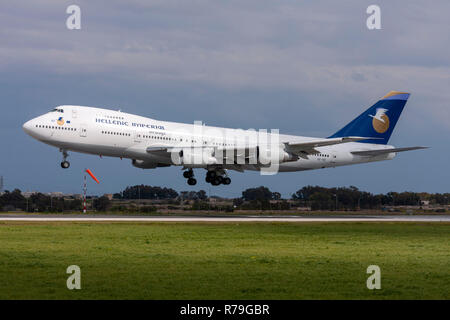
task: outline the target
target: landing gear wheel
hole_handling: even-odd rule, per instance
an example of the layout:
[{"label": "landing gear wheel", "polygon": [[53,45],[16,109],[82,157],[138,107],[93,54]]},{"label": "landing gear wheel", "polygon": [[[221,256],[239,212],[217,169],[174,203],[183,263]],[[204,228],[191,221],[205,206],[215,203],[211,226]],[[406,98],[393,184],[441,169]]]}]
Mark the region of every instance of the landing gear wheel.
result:
[{"label": "landing gear wheel", "polygon": [[61,167],[64,169],[66,169],[70,167],[70,163],[67,160],[68,155],[69,157],[67,150],[63,149],[60,149],[60,152],[62,152],[63,158],[62,162],[61,163]]},{"label": "landing gear wheel", "polygon": [[183,174],[184,178],[188,179],[193,177],[193,171],[191,170],[186,170],[188,171],[184,171]]},{"label": "landing gear wheel", "polygon": [[64,169],[66,169],[70,167],[70,163],[68,161],[65,161],[61,162],[61,167]]},{"label": "landing gear wheel", "polygon": [[221,184],[222,180],[222,177],[218,176],[212,180],[211,183],[213,186],[217,186]]},{"label": "landing gear wheel", "polygon": [[205,180],[207,183],[211,183],[212,181],[212,179],[207,175],[205,179]]},{"label": "landing gear wheel", "polygon": [[192,185],[196,185],[197,181],[195,178],[188,178],[188,179],[187,181],[188,185],[194,186]]},{"label": "landing gear wheel", "polygon": [[217,175],[215,171],[208,171],[207,173],[207,177],[212,181]]},{"label": "landing gear wheel", "polygon": [[227,178],[224,178],[222,183],[225,185],[229,185],[231,183],[231,179],[229,177],[225,177]]}]

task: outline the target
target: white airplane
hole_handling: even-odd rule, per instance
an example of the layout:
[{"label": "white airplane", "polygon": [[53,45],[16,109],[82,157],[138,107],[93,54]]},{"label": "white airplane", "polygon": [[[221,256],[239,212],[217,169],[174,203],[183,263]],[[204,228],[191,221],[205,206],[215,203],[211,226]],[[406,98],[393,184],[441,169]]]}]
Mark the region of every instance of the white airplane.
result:
[{"label": "white airplane", "polygon": [[393,159],[398,152],[426,148],[416,147],[396,148],[387,144],[397,121],[409,96],[408,93],[392,91],[336,133],[326,138],[317,138],[279,134],[272,132],[265,135],[252,131],[161,121],[122,112],[98,108],[68,105],[59,106],[45,114],[26,122],[23,126],[24,131],[37,140],[59,148],[63,155],[62,168],[67,169],[71,165],[67,160],[69,151],[98,155],[131,159],[133,166],[144,169],[179,165],[185,170],[183,174],[189,185],[196,185],[193,168],[203,168],[207,170],[205,181],[213,185],[230,184],[231,180],[228,175],[228,170],[244,171],[249,170],[263,171],[275,167],[277,172],[290,172],[348,165]]}]

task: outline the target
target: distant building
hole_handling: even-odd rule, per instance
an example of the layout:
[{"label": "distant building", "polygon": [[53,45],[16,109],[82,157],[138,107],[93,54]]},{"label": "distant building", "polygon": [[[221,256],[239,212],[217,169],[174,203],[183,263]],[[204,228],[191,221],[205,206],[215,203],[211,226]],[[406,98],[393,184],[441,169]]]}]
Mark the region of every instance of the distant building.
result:
[{"label": "distant building", "polygon": [[46,194],[52,197],[59,198],[59,197],[63,197],[65,195],[61,192],[50,192]]},{"label": "distant building", "polygon": [[430,201],[428,200],[421,200],[421,205],[423,205],[428,206],[430,203]]},{"label": "distant building", "polygon": [[22,196],[26,198],[29,198],[33,195],[39,193],[35,191],[28,192],[30,191],[27,192],[21,192]]},{"label": "distant building", "polygon": [[[42,193],[53,198],[63,198],[61,197],[68,198],[81,199],[83,195],[79,194],[65,194],[62,192],[49,192],[47,193]],[[25,198],[29,198],[33,195],[40,193],[36,191],[27,191],[25,192],[21,192],[21,193]]]},{"label": "distant building", "polygon": [[108,198],[110,200],[114,199],[113,198],[113,194],[104,194],[103,196]]}]

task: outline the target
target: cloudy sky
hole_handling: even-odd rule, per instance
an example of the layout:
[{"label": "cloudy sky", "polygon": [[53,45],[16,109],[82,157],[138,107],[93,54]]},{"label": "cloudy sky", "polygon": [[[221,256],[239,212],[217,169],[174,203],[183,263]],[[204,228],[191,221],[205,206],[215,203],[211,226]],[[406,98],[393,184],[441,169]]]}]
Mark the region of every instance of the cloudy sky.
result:
[{"label": "cloudy sky", "polygon": [[[37,142],[23,132],[20,125],[60,104],[86,105],[116,109],[157,119],[192,123],[199,119],[210,125],[230,127],[279,129],[283,133],[322,137],[332,134],[391,90],[408,91],[412,94],[389,142],[397,146],[426,145],[432,149],[401,154],[393,161],[306,172],[261,176],[257,173],[230,173],[233,181],[230,186],[212,187],[203,182],[203,172],[198,172],[200,183],[193,189],[204,189],[218,195],[238,197],[244,188],[264,185],[287,196],[305,185],[340,186],[354,185],[361,189],[373,192],[406,191],[449,192],[450,74],[450,45],[449,0],[434,1],[432,6],[422,1],[376,1],[381,9],[381,30],[368,30],[366,9],[374,1],[202,0],[139,0],[77,1],[45,0],[27,1],[17,0],[0,3],[0,53],[1,141],[0,175],[4,176],[6,189],[81,192],[83,167],[90,167],[103,180],[100,186],[90,185],[90,192],[100,194],[119,191],[128,185],[141,184],[168,186],[180,191],[188,189],[179,167],[145,171],[132,167],[129,161],[75,154],[70,155],[71,168],[63,171],[59,166],[61,156],[57,149]],[[71,3],[81,7],[81,30],[68,30],[66,9]]]}]

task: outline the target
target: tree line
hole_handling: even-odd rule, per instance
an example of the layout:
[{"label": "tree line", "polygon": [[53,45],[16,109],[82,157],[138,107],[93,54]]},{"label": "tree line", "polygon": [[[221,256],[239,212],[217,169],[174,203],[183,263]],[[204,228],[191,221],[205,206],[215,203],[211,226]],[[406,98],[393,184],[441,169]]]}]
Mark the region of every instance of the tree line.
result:
[{"label": "tree line", "polygon": [[160,187],[156,186],[140,185],[136,185],[134,186],[130,186],[125,189],[119,193],[115,193],[113,196],[114,199],[146,199],[157,200],[174,199],[179,196],[178,192],[171,188]]},{"label": "tree line", "polygon": [[[379,209],[388,206],[418,206],[422,205],[422,201],[427,201],[433,205],[450,205],[450,193],[441,194],[437,193],[393,192],[389,192],[385,194],[374,194],[360,190],[356,187],[352,186],[348,187],[330,188],[315,186],[306,186],[296,191],[291,197],[292,201],[288,202],[285,200],[281,199],[280,193],[270,191],[267,187],[261,186],[262,187],[248,189],[242,192],[242,197],[233,200],[236,208],[248,209],[275,210],[285,210],[293,207],[306,207],[312,210],[346,210],[369,209]],[[280,200],[275,202],[272,200]]]},{"label": "tree line", "polygon": [[82,203],[81,199],[67,199],[63,197],[53,197],[40,193],[34,193],[28,198],[24,197],[19,189],[16,189],[11,192],[6,190],[0,197],[0,209],[6,211],[19,209],[24,211],[33,212],[56,212],[80,210]]},{"label": "tree line", "polygon": [[305,186],[292,195],[292,199],[299,203],[300,205],[311,208],[311,210],[345,210],[368,209],[379,209],[385,206],[414,206],[421,205],[421,197],[418,193],[410,192],[389,192],[385,194],[374,194],[360,190],[354,186],[335,188],[327,188],[316,186]]},{"label": "tree line", "polygon": [[[174,189],[156,186],[140,185],[126,187],[122,192],[113,194],[113,199],[128,200],[163,200],[172,205],[179,205],[184,204],[184,209],[190,205],[192,210],[211,210],[212,206],[216,210],[232,211],[236,209],[241,210],[287,210],[299,207],[306,207],[312,210],[343,210],[378,209],[388,206],[414,206],[421,205],[424,200],[433,205],[450,205],[450,193],[439,193],[389,192],[385,194],[374,194],[361,190],[353,186],[347,187],[329,188],[317,186],[305,186],[293,193],[290,199],[282,199],[281,194],[263,186],[242,190],[242,196],[232,200],[232,205],[228,204],[221,207],[217,205],[213,206],[207,203],[208,197],[204,190],[196,191],[182,191],[178,193]],[[53,197],[40,193],[32,194],[29,198],[25,198],[20,190],[16,189],[11,192],[5,191],[0,197],[0,209],[7,211],[17,209],[32,212],[50,212],[77,211],[81,209],[82,199],[59,197]],[[113,203],[106,195],[92,200],[92,208],[98,211],[106,211],[112,208]],[[149,206],[147,211],[155,211],[154,207]]]}]

